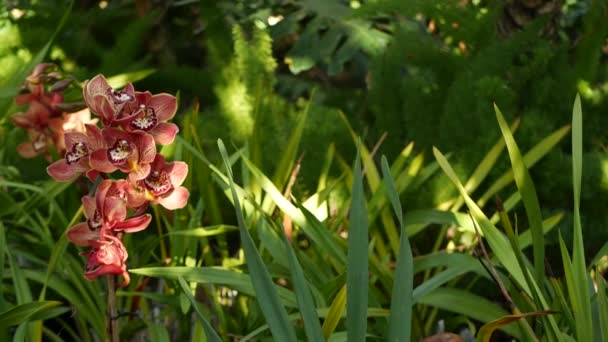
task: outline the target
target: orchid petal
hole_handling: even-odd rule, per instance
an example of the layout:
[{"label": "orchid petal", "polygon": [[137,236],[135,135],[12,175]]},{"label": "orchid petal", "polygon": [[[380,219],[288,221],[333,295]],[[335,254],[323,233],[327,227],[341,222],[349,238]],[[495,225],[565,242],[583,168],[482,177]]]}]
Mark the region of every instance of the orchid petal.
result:
[{"label": "orchid petal", "polygon": [[167,164],[162,170],[166,171],[170,178],[172,186],[176,188],[180,186],[184,181],[187,176],[188,172],[188,166],[185,162],[178,161]]},{"label": "orchid petal", "polygon": [[113,228],[113,230],[118,231],[123,231],[127,233],[131,233],[140,231],[145,229],[150,223],[153,217],[149,214],[145,214],[143,215],[131,218],[116,224]]},{"label": "orchid petal", "polygon": [[72,179],[82,171],[73,166],[78,165],[76,164],[68,165],[65,159],[61,159],[54,162],[54,163],[47,167],[47,173],[54,179],[58,181],[63,182],[68,181]]},{"label": "orchid petal", "polygon": [[93,218],[94,215],[96,210],[96,205],[95,198],[91,196],[83,196],[81,200],[82,206],[83,206],[84,216],[88,219]]},{"label": "orchid petal", "polygon": [[186,206],[189,196],[188,190],[184,187],[178,187],[168,196],[164,198],[159,198],[159,204],[160,204],[167,209],[171,210],[180,209]]},{"label": "orchid petal", "polygon": [[24,142],[18,145],[17,148],[18,153],[24,158],[33,158],[37,156],[40,152],[35,150],[31,142],[27,141],[29,142]]},{"label": "orchid petal", "polygon": [[155,141],[160,145],[168,145],[172,144],[174,140],[176,135],[179,131],[178,126],[172,123],[159,122],[157,126],[150,130],[150,132],[154,137]]},{"label": "orchid petal", "polygon": [[82,222],[75,225],[67,231],[67,239],[73,243],[79,246],[89,246],[91,245],[90,241],[99,239],[100,235],[100,231],[91,230],[86,222]]},{"label": "orchid petal", "polygon": [[165,121],[171,119],[175,114],[177,110],[177,101],[175,97],[169,94],[161,93],[152,96],[149,100],[146,105],[154,109],[158,117],[159,121]]},{"label": "orchid petal", "polygon": [[107,149],[100,149],[93,152],[90,156],[90,163],[92,168],[103,173],[111,173],[117,170],[117,167],[109,161],[107,154]]}]

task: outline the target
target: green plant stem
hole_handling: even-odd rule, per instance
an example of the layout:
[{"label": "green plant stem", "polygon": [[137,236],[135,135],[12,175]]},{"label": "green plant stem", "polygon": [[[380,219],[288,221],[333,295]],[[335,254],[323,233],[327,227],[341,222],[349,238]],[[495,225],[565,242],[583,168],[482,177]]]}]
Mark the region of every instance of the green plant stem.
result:
[{"label": "green plant stem", "polygon": [[106,342],[119,342],[118,318],[116,304],[116,297],[115,286],[116,276],[110,274],[107,279],[108,279],[108,297],[107,304],[106,327]]},{"label": "green plant stem", "polygon": [[165,244],[163,237],[163,234],[161,225],[160,212],[157,205],[154,205],[153,208],[159,238],[161,253],[161,260],[164,265],[167,261],[167,252]]}]

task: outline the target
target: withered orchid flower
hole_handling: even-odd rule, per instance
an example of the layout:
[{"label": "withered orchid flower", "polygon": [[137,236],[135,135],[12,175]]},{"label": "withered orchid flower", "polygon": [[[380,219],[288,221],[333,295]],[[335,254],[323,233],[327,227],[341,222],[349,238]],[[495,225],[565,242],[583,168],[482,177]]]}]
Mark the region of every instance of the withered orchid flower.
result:
[{"label": "withered orchid flower", "polygon": [[138,183],[144,190],[146,194],[146,199],[155,204],[160,204],[164,207],[170,210],[179,209],[185,207],[189,197],[189,193],[187,189],[181,185],[187,176],[188,170],[188,166],[186,163],[177,161],[176,162],[166,163],[162,155],[158,154],[151,165],[151,170],[149,175]]},{"label": "withered orchid flower", "polygon": [[121,240],[112,235],[107,235],[98,240],[91,241],[92,250],[82,253],[88,260],[84,274],[87,279],[92,280],[104,275],[121,275],[124,279],[118,286],[123,287],[128,286],[130,279],[126,265],[126,261],[128,254]]},{"label": "withered orchid flower", "polygon": [[111,126],[117,118],[121,115],[123,108],[129,104],[135,102],[135,92],[132,84],[130,83],[122,90],[116,90],[111,87],[103,75],[99,74],[85,84],[83,91],[83,97],[85,102],[92,112],[101,117],[102,124],[105,126]]},{"label": "withered orchid flower", "polygon": [[104,128],[102,133],[105,144],[105,148],[94,151],[91,155],[91,165],[95,170],[105,173],[112,173],[118,169],[125,173],[129,173],[129,178],[133,183],[148,176],[150,169],[150,163],[153,161],[156,154],[156,147],[152,136],[144,132],[127,132],[112,128]]},{"label": "withered orchid flower", "polygon": [[152,135],[157,143],[161,145],[167,145],[172,143],[179,130],[176,124],[165,122],[174,117],[177,110],[177,101],[174,96],[164,93],[153,95],[149,91],[144,92],[135,92],[135,107],[131,109],[132,114],[117,120],[125,131],[144,131]]}]

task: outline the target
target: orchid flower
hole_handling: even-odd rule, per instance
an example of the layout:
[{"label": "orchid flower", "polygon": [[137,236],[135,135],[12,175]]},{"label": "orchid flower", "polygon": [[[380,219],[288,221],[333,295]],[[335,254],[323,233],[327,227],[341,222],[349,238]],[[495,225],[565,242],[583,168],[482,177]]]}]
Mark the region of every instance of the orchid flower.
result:
[{"label": "orchid flower", "polygon": [[[48,146],[54,143],[53,138],[48,129],[49,122],[52,118],[60,115],[61,113],[53,108],[55,104],[59,103],[63,100],[63,96],[56,94],[52,95],[44,94],[39,98],[28,99],[29,103],[28,109],[24,112],[14,114],[11,118],[15,125],[27,129],[30,141],[19,144],[18,151],[23,157],[28,158],[34,157],[41,153],[47,152]],[[28,102],[17,101],[18,104],[24,104]]]},{"label": "orchid flower", "polygon": [[89,159],[91,152],[104,148],[102,132],[97,126],[90,124],[85,124],[86,134],[75,131],[65,133],[64,139],[66,150],[64,158],[56,161],[47,168],[47,173],[53,178],[58,181],[68,181],[76,176],[86,172],[90,179],[94,179],[96,175],[96,170],[92,170]]},{"label": "orchid flower", "polygon": [[133,182],[143,179],[148,176],[150,169],[150,163],[154,160],[156,153],[156,147],[152,136],[144,132],[127,132],[112,128],[104,128],[102,132],[105,148],[94,151],[91,155],[91,165],[93,169],[105,173],[112,173],[118,169],[125,173],[129,173],[129,179]]},{"label": "orchid flower", "polygon": [[122,90],[116,90],[111,87],[103,75],[99,74],[85,84],[83,91],[83,97],[85,102],[93,113],[101,117],[102,124],[105,126],[111,126],[114,122],[121,114],[125,106],[135,101],[135,92],[132,84],[130,83]]},{"label": "orchid flower", "polygon": [[152,135],[157,143],[161,145],[167,145],[172,143],[179,130],[176,124],[164,122],[172,119],[177,110],[177,101],[174,96],[164,93],[153,95],[149,91],[144,92],[135,92],[135,106],[131,109],[132,113],[129,115],[117,120],[124,130],[132,132],[142,130]]},{"label": "orchid flower", "polygon": [[167,209],[171,210],[183,208],[187,203],[189,197],[189,193],[187,189],[181,185],[187,176],[188,170],[188,165],[183,162],[176,162],[166,163],[162,155],[158,154],[151,165],[151,170],[148,176],[137,183],[145,190],[146,199],[155,204],[160,204]]}]

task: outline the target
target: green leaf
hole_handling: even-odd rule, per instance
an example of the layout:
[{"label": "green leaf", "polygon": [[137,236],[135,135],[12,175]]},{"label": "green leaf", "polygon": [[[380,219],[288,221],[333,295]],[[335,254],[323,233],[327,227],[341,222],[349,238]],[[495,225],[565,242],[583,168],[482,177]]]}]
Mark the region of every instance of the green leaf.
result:
[{"label": "green leaf", "polygon": [[349,218],[347,269],[347,317],[348,341],[365,341],[367,326],[368,280],[368,270],[369,266],[368,253],[368,232],[367,211],[365,201],[365,195],[363,189],[360,155],[358,151],[355,161],[353,173],[354,173],[351,204]]},{"label": "green leaf", "polygon": [[[177,279],[181,277],[188,281],[203,283],[224,285],[228,287],[233,288],[242,293],[251,296],[255,296],[255,292],[250,275],[218,268],[210,267],[147,267],[149,268],[130,269],[129,272],[131,273],[167,279]],[[297,304],[296,298],[292,292],[285,288],[274,284],[273,287],[281,299],[283,305],[295,308]]]},{"label": "green leaf", "polygon": [[38,302],[31,302],[23,304],[18,305],[0,314],[0,327],[5,327],[9,326],[16,325],[29,321],[32,316],[43,313],[45,311],[57,306],[61,305],[63,303],[56,301],[40,301]]},{"label": "green leaf", "polygon": [[[523,161],[528,169],[535,165],[538,161],[556,146],[567,134],[570,130],[570,126],[567,125],[555,131],[541,141],[528,151],[523,157]],[[512,182],[514,178],[513,171],[509,170],[503,174],[500,178],[493,183],[479,199],[477,202],[480,207],[482,207],[497,193]]]},{"label": "green leaf", "polygon": [[123,87],[129,83],[132,83],[144,79],[157,71],[154,69],[143,69],[137,71],[118,74],[107,78],[107,81],[110,86],[115,89]]},{"label": "green leaf", "polygon": [[606,296],[606,283],[600,272],[596,272],[597,294],[598,311],[599,315],[599,326],[601,334],[598,340],[604,341],[608,340],[608,300]]},{"label": "green leaf", "polygon": [[218,139],[218,146],[227,171],[238,222],[240,233],[241,241],[253,285],[259,305],[269,325],[274,338],[281,341],[297,341],[296,336],[287,316],[287,313],[281,303],[277,292],[270,276],[261,258],[247,229],[240,204],[235,187],[227,152],[222,141]]},{"label": "green leaf", "polygon": [[574,298],[571,298],[575,314],[576,328],[576,336],[579,341],[593,341],[592,321],[591,304],[588,284],[589,278],[587,272],[585,263],[584,244],[580,216],[580,202],[583,153],[582,120],[582,112],[580,100],[580,96],[578,94],[573,107],[572,130],[572,154],[573,172],[574,214],[572,269],[574,294]]},{"label": "green leaf", "polygon": [[147,331],[151,342],[169,342],[170,340],[169,333],[164,325],[160,323],[156,323],[152,321],[146,321]]},{"label": "green leaf", "polygon": [[492,250],[497,258],[509,273],[528,294],[531,294],[529,286],[526,282],[522,271],[515,257],[511,251],[510,245],[506,237],[498,231],[481,210],[469,196],[459,180],[456,174],[445,157],[437,148],[433,148],[433,152],[440,166],[458,190],[469,208],[473,217],[479,224],[482,233],[486,238]]},{"label": "green leaf", "polygon": [[187,297],[196,312],[198,317],[203,325],[204,330],[208,341],[213,342],[220,342],[222,341],[213,328],[204,316],[197,304],[198,304],[192,295],[189,287],[184,278],[178,277],[179,283],[184,293]]},{"label": "green leaf", "polygon": [[382,156],[382,167],[383,175],[387,190],[387,194],[391,202],[400,226],[400,239],[399,248],[394,275],[394,279],[391,298],[388,338],[389,341],[401,341],[405,342],[410,341],[411,337],[412,306],[413,304],[413,275],[414,271],[413,262],[413,257],[410,244],[407,236],[403,219],[403,210],[399,198],[389,167],[386,157]]},{"label": "green leaf", "polygon": [[[435,289],[420,297],[418,303],[432,306],[444,310],[464,315],[473,319],[483,322],[489,322],[509,314],[501,306],[487,299],[462,289],[441,287]],[[521,338],[518,329],[513,326],[505,326],[500,329],[519,340]]]},{"label": "green leaf", "polygon": [[344,310],[346,306],[347,298],[347,285],[345,284],[338,293],[335,297],[331,304],[326,318],[323,324],[322,328],[324,336],[326,340],[332,335],[340,320],[343,314]]},{"label": "green leaf", "polygon": [[297,300],[304,324],[305,332],[309,341],[324,341],[324,336],[316,313],[316,309],[309,286],[305,278],[303,269],[298,261],[293,249],[284,232],[281,228],[280,230],[280,234],[286,250],[289,263],[289,268],[291,272]]},{"label": "green leaf", "polygon": [[522,198],[528,219],[529,229],[531,230],[533,246],[534,266],[536,281],[540,284],[544,283],[545,273],[544,274],[545,265],[544,254],[545,256],[542,216],[540,206],[533,181],[523,160],[521,153],[507,124],[502,114],[496,105],[494,105],[497,120],[503,135],[509,154],[512,166],[515,181]]}]

